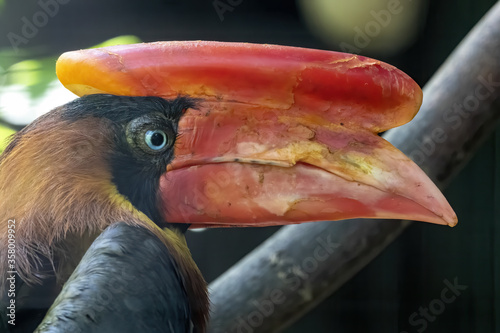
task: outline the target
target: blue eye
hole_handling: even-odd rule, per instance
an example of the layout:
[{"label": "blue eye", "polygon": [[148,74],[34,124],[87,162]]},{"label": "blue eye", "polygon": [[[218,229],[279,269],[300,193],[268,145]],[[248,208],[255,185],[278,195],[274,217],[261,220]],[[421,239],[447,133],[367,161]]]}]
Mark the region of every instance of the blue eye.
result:
[{"label": "blue eye", "polygon": [[149,148],[156,151],[156,150],[160,150],[164,148],[167,144],[167,136],[165,132],[160,130],[148,130],[145,134],[145,141]]}]

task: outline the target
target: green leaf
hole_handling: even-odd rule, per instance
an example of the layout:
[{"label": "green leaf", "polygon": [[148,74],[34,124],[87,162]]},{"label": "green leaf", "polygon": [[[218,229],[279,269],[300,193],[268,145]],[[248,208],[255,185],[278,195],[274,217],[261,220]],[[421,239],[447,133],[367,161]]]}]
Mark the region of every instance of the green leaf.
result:
[{"label": "green leaf", "polygon": [[7,127],[0,124],[0,152],[1,154],[6,147],[7,146],[11,135],[15,133],[15,131]]},{"label": "green leaf", "polygon": [[106,47],[116,45],[121,45],[138,43],[142,42],[141,39],[136,36],[132,35],[121,35],[123,36],[118,36],[105,41],[90,48],[95,48]]}]

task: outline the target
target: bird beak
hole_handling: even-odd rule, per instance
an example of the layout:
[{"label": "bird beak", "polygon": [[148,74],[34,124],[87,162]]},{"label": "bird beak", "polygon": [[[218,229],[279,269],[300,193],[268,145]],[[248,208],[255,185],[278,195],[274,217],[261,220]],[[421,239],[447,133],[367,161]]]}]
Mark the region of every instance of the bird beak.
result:
[{"label": "bird beak", "polygon": [[457,223],[457,217],[439,190],[418,166],[377,134],[390,128],[404,124],[413,118],[421,105],[422,91],[412,79],[398,69],[376,60],[350,54],[279,46],[232,43],[202,42],[160,42],[69,52],[62,55],[57,64],[57,73],[62,83],[78,95],[97,93],[138,96],[152,95],[173,99],[180,94],[198,98],[198,107],[186,111],[179,124],[179,138],[176,145],[175,158],[159,182],[165,218],[168,222],[190,223],[195,227],[222,226],[259,226],[354,218],[385,218],[417,220],[453,226]]}]

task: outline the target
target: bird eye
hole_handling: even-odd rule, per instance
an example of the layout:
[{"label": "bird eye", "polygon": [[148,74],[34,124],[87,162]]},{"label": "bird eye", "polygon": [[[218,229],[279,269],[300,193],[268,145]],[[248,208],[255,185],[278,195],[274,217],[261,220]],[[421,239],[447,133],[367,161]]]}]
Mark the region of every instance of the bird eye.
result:
[{"label": "bird eye", "polygon": [[148,130],[145,134],[145,141],[148,147],[155,151],[163,149],[167,144],[168,138],[167,140],[167,136],[165,132],[161,130]]},{"label": "bird eye", "polygon": [[172,148],[175,143],[176,137],[176,124],[174,124],[160,114],[152,113],[154,114],[147,114],[132,120],[127,124],[125,133],[128,144],[136,151],[141,154],[146,154],[145,156],[149,159],[152,155],[161,156],[167,156],[163,155]]}]

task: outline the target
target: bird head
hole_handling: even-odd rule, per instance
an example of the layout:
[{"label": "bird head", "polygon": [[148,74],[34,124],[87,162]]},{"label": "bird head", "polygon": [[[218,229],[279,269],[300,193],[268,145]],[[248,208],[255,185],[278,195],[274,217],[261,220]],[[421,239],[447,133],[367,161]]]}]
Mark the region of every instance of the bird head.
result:
[{"label": "bird head", "polygon": [[422,91],[412,79],[394,67],[379,61],[351,54],[270,45],[208,42],[164,42],[120,46],[63,53],[57,64],[57,75],[66,87],[80,96],[97,93],[138,96],[154,95],[169,99],[181,95],[199,99],[198,107],[188,109],[179,122],[179,139],[176,145],[175,157],[160,180],[161,210],[166,220],[175,223],[190,223],[192,227],[223,226],[258,226],[353,218],[383,218],[410,219],[454,226],[456,222],[456,215],[438,189],[418,166],[377,134],[410,121],[416,115],[422,99]]},{"label": "bird head", "polygon": [[[83,208],[107,203],[111,206],[129,206],[129,210],[138,215],[144,214],[158,225],[164,225],[164,219],[160,210],[158,186],[160,178],[173,158],[179,119],[186,110],[194,106],[194,100],[181,97],[169,101],[158,97],[134,97],[107,95],[89,95],[71,102],[44,115],[18,133],[7,148],[1,158],[0,178],[2,182],[1,192],[5,192],[2,212],[9,218],[25,219],[32,222],[25,225],[19,222],[27,234],[42,238],[46,237],[44,231],[54,236],[84,230],[92,232],[106,224],[96,222],[103,219],[81,213],[93,214],[96,210]],[[74,218],[74,223],[68,224],[61,222]]]}]

